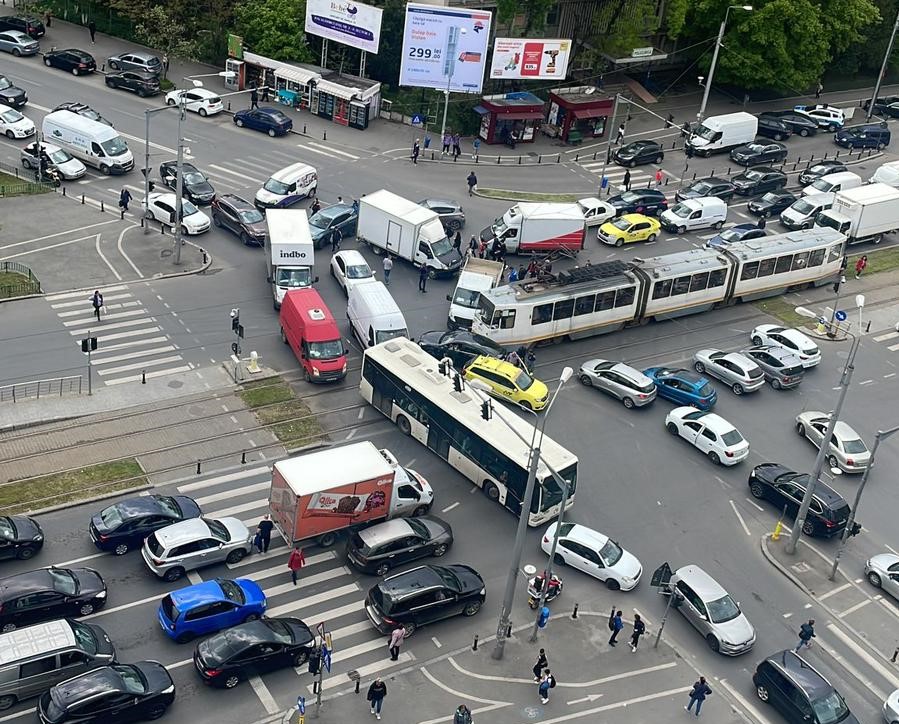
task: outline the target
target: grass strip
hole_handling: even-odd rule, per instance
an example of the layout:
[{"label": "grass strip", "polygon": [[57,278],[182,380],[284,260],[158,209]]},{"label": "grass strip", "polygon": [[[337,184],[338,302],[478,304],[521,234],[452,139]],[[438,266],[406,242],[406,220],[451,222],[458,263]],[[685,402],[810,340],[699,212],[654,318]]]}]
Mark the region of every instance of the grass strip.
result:
[{"label": "grass strip", "polygon": [[[868,263],[867,267],[863,275],[866,276],[869,274],[893,270],[899,268],[899,247],[893,246],[866,252]],[[854,275],[855,263],[864,253],[859,253],[848,257],[847,278],[850,274]]]},{"label": "grass strip", "polygon": [[285,447],[291,448],[310,444],[326,437],[324,430],[316,417],[307,405],[296,397],[287,383],[271,378],[247,383],[238,394],[249,408],[253,410],[260,424],[268,426]]},{"label": "grass strip", "polygon": [[578,194],[574,193],[548,193],[486,188],[479,186],[476,192],[479,196],[496,199],[516,201],[533,202],[548,202],[567,203],[574,202],[591,195],[587,193]]},{"label": "grass strip", "polygon": [[782,297],[772,297],[753,302],[753,305],[762,312],[779,320],[786,326],[793,327],[799,327],[807,325],[814,321],[795,312],[795,304],[789,302]]},{"label": "grass strip", "polygon": [[9,197],[13,196],[46,193],[52,189],[48,186],[45,186],[35,183],[31,180],[5,173],[0,171],[0,197]]}]

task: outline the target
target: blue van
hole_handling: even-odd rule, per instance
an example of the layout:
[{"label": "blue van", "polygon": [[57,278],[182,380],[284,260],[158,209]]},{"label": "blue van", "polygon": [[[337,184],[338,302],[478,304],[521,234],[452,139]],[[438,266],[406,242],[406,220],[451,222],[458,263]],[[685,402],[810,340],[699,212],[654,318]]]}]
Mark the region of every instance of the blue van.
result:
[{"label": "blue van", "polygon": [[158,620],[165,634],[180,643],[184,643],[194,638],[245,622],[261,618],[266,611],[266,597],[260,586],[250,579],[216,579],[190,586],[172,592],[163,598],[158,610]]},{"label": "blue van", "polygon": [[891,137],[891,132],[886,122],[875,123],[858,125],[844,128],[835,133],[834,140],[837,145],[850,149],[871,148],[882,149],[890,143]]}]

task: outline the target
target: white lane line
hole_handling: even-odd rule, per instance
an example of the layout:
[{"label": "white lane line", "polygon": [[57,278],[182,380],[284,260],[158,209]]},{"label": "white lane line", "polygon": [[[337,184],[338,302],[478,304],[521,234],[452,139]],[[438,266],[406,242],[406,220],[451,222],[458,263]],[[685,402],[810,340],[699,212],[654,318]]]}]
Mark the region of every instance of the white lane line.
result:
[{"label": "white lane line", "polygon": [[[226,564],[229,569],[234,570],[255,563],[273,558],[281,558],[285,552],[283,548],[276,550],[271,550],[267,553],[255,553],[234,564]],[[306,557],[306,566],[314,565],[335,559],[338,555],[333,551],[323,551],[323,552]],[[276,572],[286,572],[286,565],[264,570],[243,576],[256,580],[266,577],[269,575],[266,571],[271,571],[273,576]],[[301,572],[300,577],[303,577]]]},{"label": "white lane line", "polygon": [[750,498],[747,497],[746,500],[748,502],[752,505],[758,510],[763,512],[764,510],[765,509]]},{"label": "white lane line", "polygon": [[[242,513],[260,508],[267,508],[269,502],[268,498],[262,498],[253,500],[248,502],[209,512],[208,515],[215,518],[232,517]],[[261,515],[255,517],[257,522]]]},{"label": "white lane line", "polygon": [[247,494],[267,489],[271,486],[270,481],[263,481],[263,482],[247,485],[235,490],[226,491],[205,496],[196,499],[197,504],[201,506],[214,502],[231,498],[241,495]]},{"label": "white lane line", "polygon": [[156,322],[156,318],[149,317],[148,318],[111,323],[95,322],[94,327],[86,327],[82,329],[68,330],[71,336],[83,335],[86,331],[93,329],[98,331],[101,329],[119,329],[131,327],[144,324]]},{"label": "white lane line", "polygon": [[864,600],[854,605],[843,611],[838,613],[838,617],[843,618],[856,611],[871,603],[873,601],[870,599],[864,599]]},{"label": "white lane line", "polygon": [[[76,307],[83,307],[87,309],[91,309],[92,301],[91,297],[85,297],[76,301],[58,303],[50,305],[51,309],[66,309]],[[116,294],[112,295],[104,294],[104,302],[106,303],[123,299],[133,299],[132,293],[125,293],[123,294]],[[58,316],[62,316],[60,313]]]},{"label": "white lane line", "polygon": [[826,599],[843,591],[852,586],[852,584],[848,582],[832,590],[818,596],[818,600],[821,601]]},{"label": "white lane line", "polygon": [[110,554],[103,552],[97,553],[81,557],[64,562],[53,564],[57,567],[67,567],[79,563],[86,561],[91,560],[102,557],[108,556]]},{"label": "white lane line", "polygon": [[[72,233],[78,233],[94,227],[116,223],[120,220],[114,219],[71,229],[44,236],[32,238],[24,241],[13,244],[13,246],[17,246],[21,244],[26,244],[66,235]],[[56,294],[45,297],[47,301],[55,301],[79,297],[83,295],[83,291],[75,291]],[[117,291],[126,288],[125,284],[103,288],[101,286],[100,291],[104,293],[108,290],[113,291]],[[0,246],[0,249],[9,248],[6,246]]]},{"label": "white lane line", "polygon": [[200,481],[179,486],[177,488],[180,493],[188,493],[194,491],[245,478],[249,478],[258,475],[271,472],[270,466],[260,466],[252,468],[208,478]]},{"label": "white lane line", "polygon": [[[350,575],[351,571],[347,567],[343,567],[322,572],[306,576],[298,581],[297,587],[293,585],[292,581],[266,588],[265,591],[267,597],[279,595],[292,592],[298,589],[335,579],[340,575]],[[281,574],[288,578],[288,572],[285,565],[280,570]],[[254,577],[251,573],[248,577]]]},{"label": "white lane line", "polygon": [[37,711],[36,708],[32,707],[16,713],[10,714],[0,717],[0,722],[12,721],[16,719],[21,718],[25,716],[32,716]]},{"label": "white lane line", "polygon": [[886,348],[890,351],[895,351],[899,350],[899,344],[894,344],[896,345],[891,345]]},{"label": "white lane line", "polygon": [[248,678],[248,682],[265,708],[268,714],[274,714],[282,710],[281,709],[266,686],[257,674]]},{"label": "white lane line", "polygon": [[[299,610],[332,600],[342,596],[354,593],[360,590],[359,586],[355,584],[349,584],[349,585],[337,588],[287,604],[268,609],[267,616],[274,617],[290,614]],[[355,610],[364,610],[364,600],[358,600],[353,605]],[[326,611],[320,615],[327,616],[328,612]]]},{"label": "white lane line", "polygon": [[[885,680],[892,683],[891,689],[899,688],[899,678],[895,677],[892,672],[885,668],[872,656],[847,635],[837,626],[828,623],[827,628],[851,648],[855,653],[883,676]],[[855,667],[851,665],[843,655],[832,647],[821,641],[818,636],[818,643],[830,655],[844,666],[850,674],[867,686],[876,697],[882,701],[886,699],[886,693],[877,687]]]},{"label": "white lane line", "polygon": [[[99,369],[97,372],[98,375],[102,376],[146,368],[151,366],[155,366],[184,361],[180,354],[167,357],[147,360],[142,362],[114,367],[107,369]],[[101,361],[100,364],[105,364],[107,361]]]},{"label": "white lane line", "polygon": [[324,149],[332,153],[335,153],[357,161],[360,157],[344,151],[322,145],[315,142],[308,142],[305,144],[297,144],[299,148],[306,148],[315,147]]},{"label": "white lane line", "polygon": [[[146,378],[150,379],[183,372],[191,371],[193,368],[190,364],[186,365],[164,369],[146,373]],[[133,375],[124,377],[112,379],[104,381],[106,385],[115,385],[138,381],[142,379],[142,375]]]},{"label": "white lane line", "polygon": [[[96,358],[92,358],[91,365],[102,365],[122,361],[144,357],[164,352],[176,351],[177,347],[171,345],[160,347],[155,347],[151,349],[144,350],[108,357]],[[151,364],[158,364],[162,362],[155,362]],[[181,359],[180,356],[175,359]]]},{"label": "white lane line", "polygon": [[726,679],[719,679],[719,683],[726,688],[729,693],[738,701],[743,708],[750,712],[757,722],[764,724],[771,724],[770,720],[766,717],[736,689],[728,683]]},{"label": "white lane line", "polygon": [[[81,305],[82,308],[57,313],[57,318],[84,317],[92,317],[94,313],[92,307],[87,305]],[[126,302],[110,304],[104,297],[104,308],[108,313],[114,310],[142,306],[142,303],[138,300]]]},{"label": "white lane line", "polygon": [[750,531],[747,526],[742,516],[738,510],[733,500],[730,500],[729,502],[731,506],[734,513],[747,536],[751,535]]},{"label": "white lane line", "polygon": [[440,511],[444,513],[448,512],[456,507],[460,505],[458,501],[441,510],[443,511]]},{"label": "white lane line", "polygon": [[899,337],[899,331],[893,331],[872,337],[875,342],[880,342],[892,339]]},{"label": "white lane line", "polygon": [[65,327],[74,327],[78,326],[85,327],[91,327],[97,324],[103,324],[103,320],[115,319],[119,319],[147,315],[147,310],[142,308],[141,309],[122,312],[110,313],[102,313],[100,323],[92,316],[88,318],[66,321],[62,322]]},{"label": "white lane line", "polygon": [[187,578],[194,586],[203,582],[203,580],[199,574],[195,571],[189,571],[186,575]]},{"label": "white lane line", "polygon": [[100,335],[97,337],[100,342],[136,337],[146,334],[151,334],[160,332],[161,328],[157,326],[153,326],[142,329],[116,333],[105,335]]},{"label": "white lane line", "polygon": [[[387,657],[382,661],[375,662],[355,669],[363,680],[369,679],[372,675],[377,674],[386,670],[414,660],[413,656],[407,652],[401,652],[396,662],[392,661]],[[322,683],[323,691],[337,687],[347,685],[348,681],[344,677],[338,676],[326,677]],[[445,723],[450,721],[449,717],[445,717],[436,721]],[[313,687],[310,685],[306,688],[311,692]],[[473,700],[473,697],[467,695],[467,700]],[[336,653],[332,660],[336,657]]]},{"label": "white lane line", "polygon": [[440,648],[442,648],[442,645],[436,637],[431,637],[432,642],[434,643],[435,647]]},{"label": "white lane line", "polygon": [[[99,348],[92,353],[94,358],[114,351],[152,344],[162,344],[168,342],[169,338],[165,336],[154,337],[109,345],[105,345]],[[154,351],[167,351],[174,350],[177,348],[173,346],[171,347],[158,348]],[[113,358],[102,358],[106,361],[110,361]]]},{"label": "white lane line", "polygon": [[[324,622],[329,619],[336,620],[344,616],[359,612],[362,608],[362,602],[356,602],[318,614],[314,616],[315,620],[320,622]],[[348,626],[332,632],[332,637],[336,639],[345,636],[352,635],[352,626]],[[371,629],[371,625],[366,616],[363,622],[366,628]]]},{"label": "white lane line", "polygon": [[243,172],[237,172],[215,164],[208,164],[209,168],[215,169],[222,173],[239,178],[240,179],[250,181],[256,184],[264,184],[263,180],[252,177]]},{"label": "white lane line", "polygon": [[303,150],[312,152],[332,158],[340,160],[346,160],[328,151],[313,147],[301,144],[297,144],[299,148]]}]

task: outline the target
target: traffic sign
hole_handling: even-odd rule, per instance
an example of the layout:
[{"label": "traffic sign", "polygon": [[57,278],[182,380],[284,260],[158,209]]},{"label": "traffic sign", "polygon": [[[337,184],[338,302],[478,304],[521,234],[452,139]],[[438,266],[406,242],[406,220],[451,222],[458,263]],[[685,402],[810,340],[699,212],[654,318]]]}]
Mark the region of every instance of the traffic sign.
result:
[{"label": "traffic sign", "polygon": [[837,321],[842,322],[847,319],[847,313],[843,310],[837,310],[834,316]]},{"label": "traffic sign", "polygon": [[298,696],[297,701],[297,708],[300,715],[305,715],[305,696]]},{"label": "traffic sign", "polygon": [[323,644],[321,648],[322,661],[325,667],[330,674],[331,671],[331,652],[327,645]]},{"label": "traffic sign", "polygon": [[413,114],[411,121],[412,126],[418,126],[423,125],[424,121],[424,117],[420,114]]},{"label": "traffic sign", "polygon": [[669,582],[672,572],[667,561],[666,561],[653,572],[650,585],[654,587],[665,585]]},{"label": "traffic sign", "polygon": [[317,624],[316,629],[318,633],[320,638],[324,639],[325,633],[325,623],[323,622],[319,622],[321,623]]}]

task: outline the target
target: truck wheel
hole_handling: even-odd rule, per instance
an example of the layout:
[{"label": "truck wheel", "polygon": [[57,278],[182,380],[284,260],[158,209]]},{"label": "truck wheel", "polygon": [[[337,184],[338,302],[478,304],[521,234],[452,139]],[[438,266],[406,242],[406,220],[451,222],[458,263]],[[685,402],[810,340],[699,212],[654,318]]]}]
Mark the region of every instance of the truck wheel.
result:
[{"label": "truck wheel", "polygon": [[317,543],[322,547],[331,547],[336,543],[337,539],[337,534],[334,532],[328,532],[323,534],[317,538]]},{"label": "truck wheel", "polygon": [[411,435],[411,425],[407,417],[401,414],[396,417],[396,424],[399,429],[403,434],[408,436]]}]

